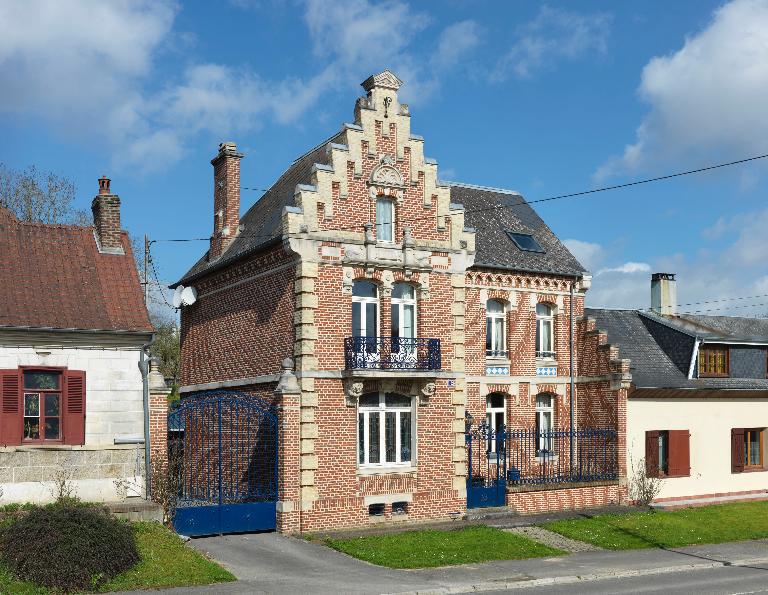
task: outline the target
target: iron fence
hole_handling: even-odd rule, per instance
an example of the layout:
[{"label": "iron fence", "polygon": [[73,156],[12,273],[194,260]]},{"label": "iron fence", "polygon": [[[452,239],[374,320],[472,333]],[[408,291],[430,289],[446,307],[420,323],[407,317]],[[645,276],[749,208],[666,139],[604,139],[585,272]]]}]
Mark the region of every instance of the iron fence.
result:
[{"label": "iron fence", "polygon": [[399,370],[441,370],[441,358],[440,339],[430,338],[372,337],[348,337],[344,339],[345,361],[346,369],[376,369]]}]

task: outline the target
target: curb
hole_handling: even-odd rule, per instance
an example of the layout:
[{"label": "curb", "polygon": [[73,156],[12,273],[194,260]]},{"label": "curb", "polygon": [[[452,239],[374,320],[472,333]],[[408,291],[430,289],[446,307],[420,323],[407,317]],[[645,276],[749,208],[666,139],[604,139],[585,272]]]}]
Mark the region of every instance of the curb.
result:
[{"label": "curb", "polygon": [[474,592],[521,589],[543,586],[561,585],[621,578],[629,578],[698,570],[704,570],[721,567],[744,566],[768,563],[768,557],[730,561],[715,561],[706,563],[681,565],[644,569],[597,573],[581,575],[574,575],[533,579],[519,578],[501,578],[497,580],[425,590],[398,592],[397,595],[441,595]]}]

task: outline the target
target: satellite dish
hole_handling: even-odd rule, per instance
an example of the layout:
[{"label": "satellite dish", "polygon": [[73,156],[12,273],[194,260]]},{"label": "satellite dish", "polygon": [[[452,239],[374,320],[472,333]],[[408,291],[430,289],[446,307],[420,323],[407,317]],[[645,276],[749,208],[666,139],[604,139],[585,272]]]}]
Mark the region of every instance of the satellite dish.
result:
[{"label": "satellite dish", "polygon": [[189,306],[195,303],[197,299],[197,290],[193,287],[187,287],[182,289],[181,296],[181,303],[186,306]]},{"label": "satellite dish", "polygon": [[182,304],[182,293],[185,289],[183,285],[178,285],[175,290],[172,299],[172,303],[173,307],[178,309]]}]

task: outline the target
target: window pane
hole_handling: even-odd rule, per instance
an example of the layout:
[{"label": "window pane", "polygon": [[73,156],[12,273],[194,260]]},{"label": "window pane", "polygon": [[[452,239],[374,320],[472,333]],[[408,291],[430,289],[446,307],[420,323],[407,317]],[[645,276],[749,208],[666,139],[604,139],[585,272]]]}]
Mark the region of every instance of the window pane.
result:
[{"label": "window pane", "polygon": [[365,452],[364,435],[365,414],[359,411],[358,418],[358,437],[359,463],[364,465],[364,456]]},{"label": "window pane", "polygon": [[54,417],[59,417],[59,411],[60,395],[56,394],[46,394],[45,397],[45,416],[47,417],[51,416]]},{"label": "window pane", "polygon": [[377,303],[365,303],[366,311],[366,321],[365,336],[372,337],[377,336],[377,325],[378,321],[377,310]]},{"label": "window pane", "polygon": [[536,312],[538,316],[550,316],[552,311],[551,306],[543,303],[539,303],[536,307]]},{"label": "window pane", "polygon": [[40,409],[39,394],[25,394],[24,399],[24,415],[27,416],[38,417],[40,414]]},{"label": "window pane", "polygon": [[496,300],[489,300],[486,306],[486,310],[488,314],[504,314],[504,307],[502,303]]},{"label": "window pane", "polygon": [[487,397],[487,406],[493,408],[500,408],[504,407],[504,395],[500,393],[493,393]]},{"label": "window pane", "polygon": [[39,418],[24,418],[24,439],[39,439]]},{"label": "window pane", "polygon": [[403,408],[409,408],[411,405],[411,398],[407,396],[399,394],[393,393],[387,393],[385,396],[385,402],[386,406],[392,408],[396,407]]},{"label": "window pane", "polygon": [[502,430],[504,425],[504,412],[498,410],[495,414],[495,419],[494,430],[498,432]]},{"label": "window pane", "polygon": [[31,372],[24,372],[24,387],[28,389],[53,390],[58,390],[60,387],[60,383],[61,373],[51,372],[29,371]]},{"label": "window pane", "polygon": [[374,283],[367,281],[358,280],[353,282],[353,296],[362,297],[377,298],[377,287]]},{"label": "window pane", "polygon": [[353,336],[357,337],[364,336],[363,332],[361,310],[361,303],[357,302],[352,302],[352,314]]},{"label": "window pane", "polygon": [[414,288],[410,284],[404,283],[395,283],[393,287],[392,294],[392,298],[400,299],[411,300],[415,299],[415,295]]},{"label": "window pane", "polygon": [[401,309],[398,304],[393,304],[391,312],[391,333],[392,337],[396,338],[400,336],[400,313]]},{"label": "window pane", "polygon": [[492,319],[487,317],[486,323],[487,321],[486,328],[486,349],[489,353],[493,350],[492,343]]},{"label": "window pane", "polygon": [[386,462],[391,463],[396,463],[396,412],[387,412],[385,415],[385,440]]},{"label": "window pane", "polygon": [[411,453],[412,449],[411,412],[400,412],[400,436],[401,444],[400,448],[401,452],[400,454],[401,462],[409,462],[412,460]]},{"label": "window pane", "polygon": [[504,350],[503,337],[504,339],[504,330],[503,326],[504,320],[501,318],[494,318],[494,342],[493,349],[497,352],[503,352]]},{"label": "window pane", "polygon": [[744,441],[748,447],[748,459],[747,464],[751,466],[756,466],[760,464],[760,435],[759,431],[747,431],[747,440]]},{"label": "window pane", "polygon": [[552,407],[552,399],[551,395],[540,395],[536,397],[536,409],[546,409]]},{"label": "window pane", "polygon": [[386,199],[378,199],[376,206],[376,231],[377,239],[381,241],[393,241],[393,201]]},{"label": "window pane", "polygon": [[379,407],[379,393],[368,393],[362,395],[359,400],[360,407]]},{"label": "window pane", "polygon": [[45,423],[45,433],[44,438],[50,440],[54,440],[59,439],[59,418],[46,418]]},{"label": "window pane", "polygon": [[380,463],[380,414],[376,413],[369,413],[369,463]]}]

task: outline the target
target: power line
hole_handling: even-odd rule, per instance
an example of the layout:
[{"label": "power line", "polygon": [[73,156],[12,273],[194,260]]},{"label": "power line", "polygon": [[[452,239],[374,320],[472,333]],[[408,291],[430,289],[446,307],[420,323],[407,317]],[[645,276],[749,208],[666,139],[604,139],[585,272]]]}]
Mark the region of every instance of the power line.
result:
[{"label": "power line", "polygon": [[681,314],[694,314],[706,312],[721,311],[729,311],[733,309],[748,308],[764,306],[768,306],[768,302],[764,302],[762,303],[758,303],[742,305],[717,308],[713,308],[703,309],[691,311],[681,312]]},{"label": "power line", "polygon": [[[162,288],[163,286],[160,282],[158,274],[152,257],[150,252],[148,252],[148,261],[150,265],[156,283],[159,288]],[[168,301],[163,290],[161,289],[160,293],[163,300],[168,307],[174,310],[177,310]]]},{"label": "power line", "polygon": [[723,298],[719,299],[696,302],[684,304],[677,304],[678,307],[716,303],[727,301],[741,300],[750,299],[755,299],[759,298],[768,297],[768,294],[761,294],[759,295],[749,296],[735,297]]},{"label": "power line", "polygon": [[[764,154],[746,158],[660,176],[588,190],[558,195],[527,201],[520,195],[521,202],[513,204],[503,204],[464,210],[465,214],[500,210],[534,204],[584,196],[642,185],[705,172],[768,158],[768,154]],[[209,241],[211,238],[187,238],[185,239],[175,239],[153,240],[153,242],[174,242]],[[268,239],[275,238],[275,234],[251,234],[244,232],[237,237],[263,238]],[[335,231],[360,229],[361,224],[334,228]],[[410,218],[408,222],[434,219],[437,215],[433,214],[424,217]],[[248,187],[243,187],[247,190],[265,191],[269,190]]]}]

